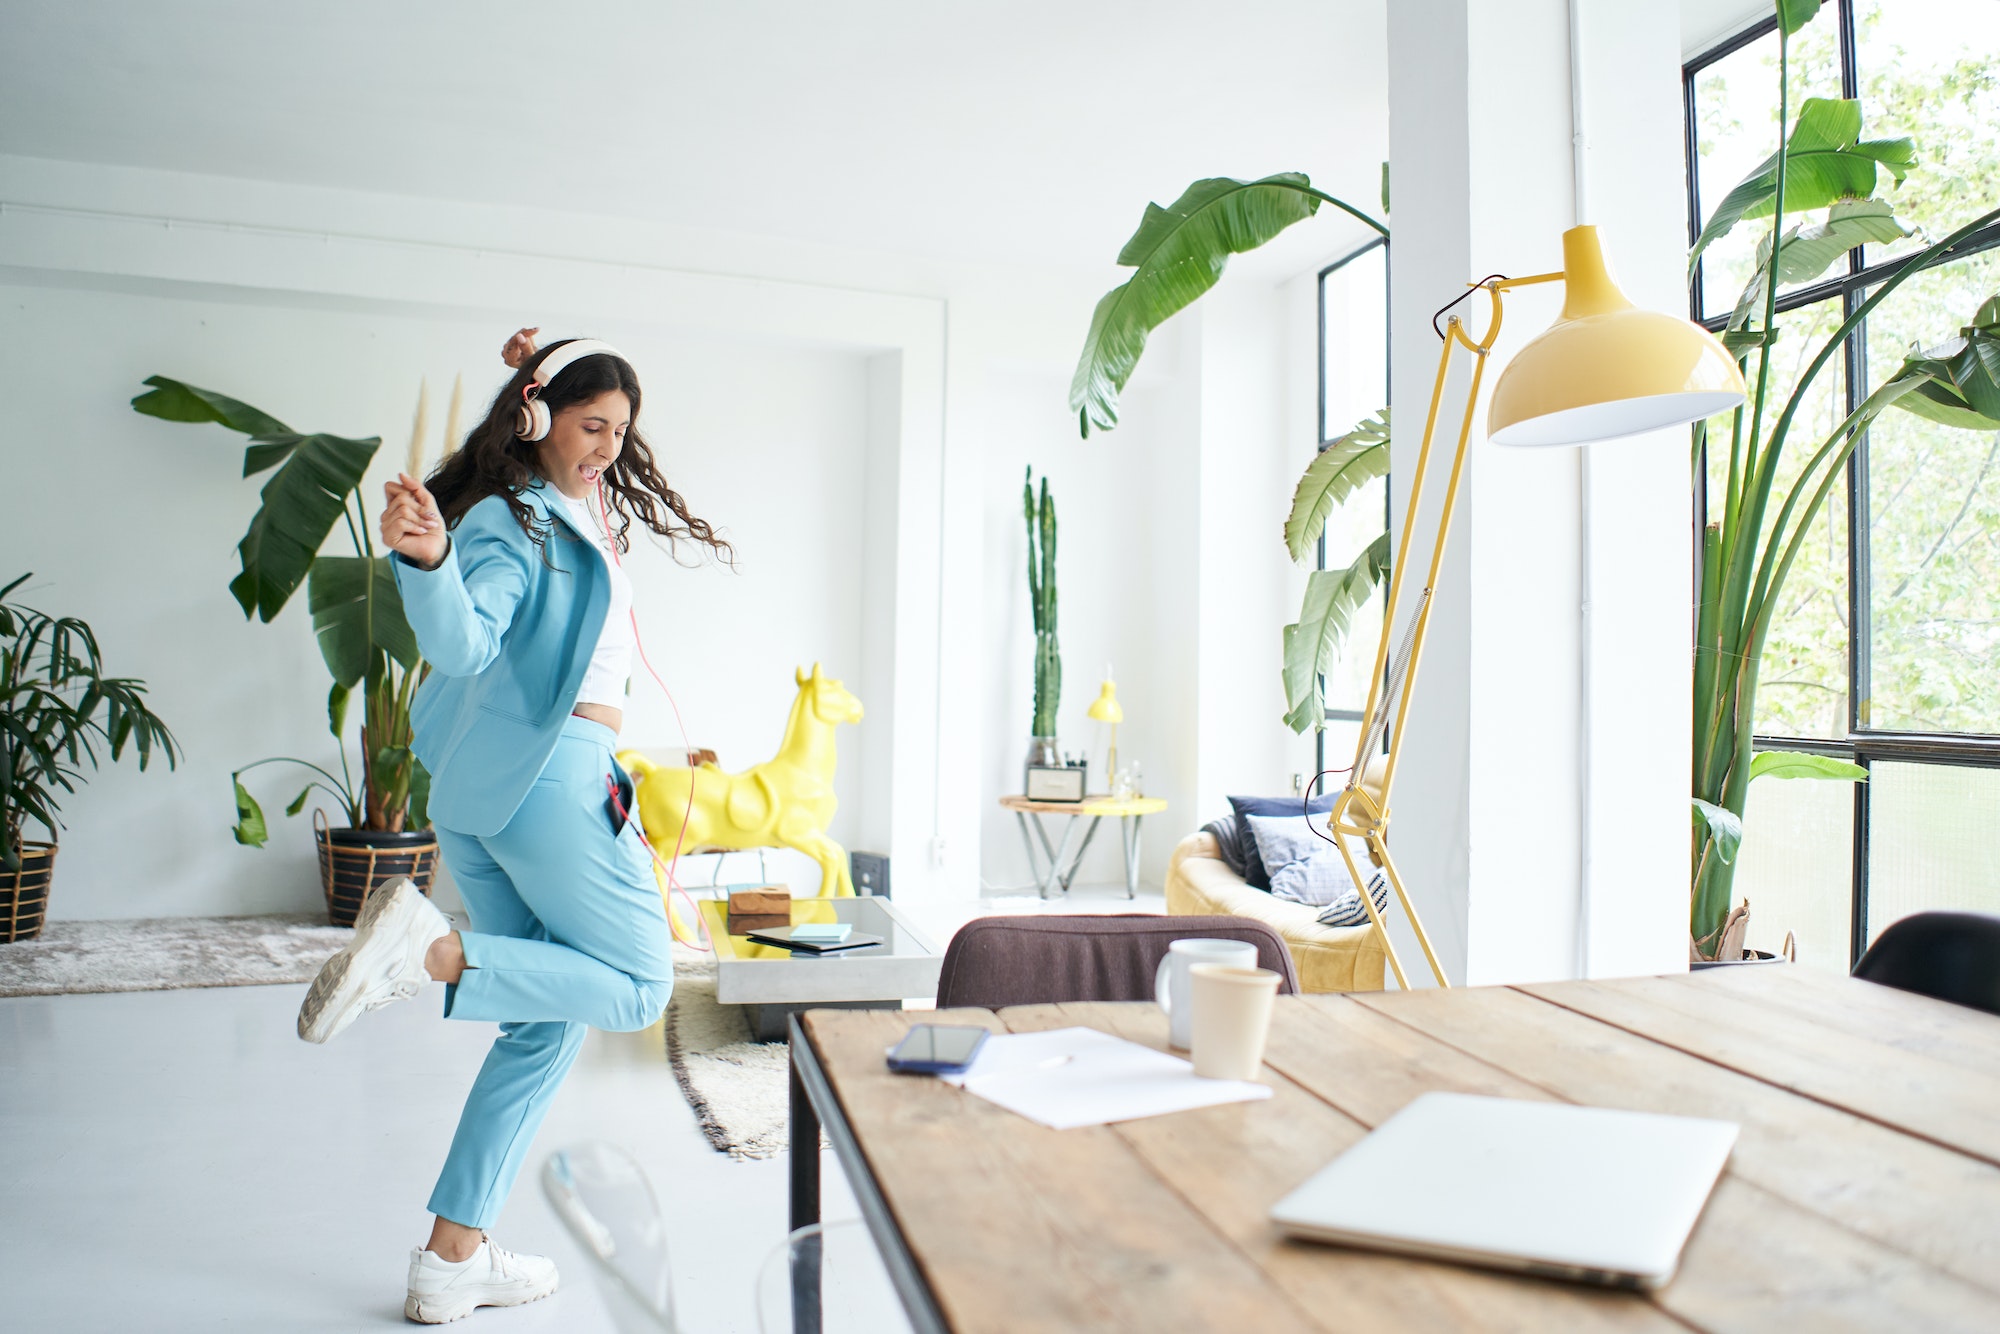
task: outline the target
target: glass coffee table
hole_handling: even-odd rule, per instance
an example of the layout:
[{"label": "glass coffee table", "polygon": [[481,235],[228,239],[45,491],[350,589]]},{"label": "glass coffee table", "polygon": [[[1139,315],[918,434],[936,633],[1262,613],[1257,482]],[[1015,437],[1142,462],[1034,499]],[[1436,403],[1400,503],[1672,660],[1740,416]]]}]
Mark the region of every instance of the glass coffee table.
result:
[{"label": "glass coffee table", "polygon": [[698,906],[716,952],[718,1002],[743,1006],[758,1040],[783,1040],[791,1012],[819,1008],[901,1009],[903,1000],[936,996],[943,953],[881,897],[793,899],[790,911],[792,925],[813,922],[847,922],[856,933],[882,937],[882,944],[818,955],[762,944],[742,934],[729,935],[727,902],[719,899],[702,900]]}]

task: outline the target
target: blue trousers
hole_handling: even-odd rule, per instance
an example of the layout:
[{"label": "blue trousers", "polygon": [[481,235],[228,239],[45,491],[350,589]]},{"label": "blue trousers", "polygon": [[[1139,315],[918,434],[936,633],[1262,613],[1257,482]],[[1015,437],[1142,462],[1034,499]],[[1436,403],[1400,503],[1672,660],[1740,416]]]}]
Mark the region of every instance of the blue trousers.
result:
[{"label": "blue trousers", "polygon": [[472,924],[461,936],[466,966],[458,983],[446,990],[446,1017],[500,1023],[501,1030],[472,1087],[428,1209],[439,1217],[481,1230],[490,1226],[507,1198],[544,1113],[581,1048],[587,1026],[622,1032],[646,1028],[660,1017],[672,992],[671,933],[638,829],[613,830],[605,778],[624,776],[611,755],[616,733],[599,723],[572,716],[544,770],[511,820],[500,833],[482,838],[437,827],[437,837]]}]

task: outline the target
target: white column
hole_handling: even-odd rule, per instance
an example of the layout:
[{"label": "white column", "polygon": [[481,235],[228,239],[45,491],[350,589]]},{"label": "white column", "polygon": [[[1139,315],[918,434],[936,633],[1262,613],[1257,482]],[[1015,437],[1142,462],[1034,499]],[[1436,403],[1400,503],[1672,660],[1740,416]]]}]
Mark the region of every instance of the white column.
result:
[{"label": "white column", "polygon": [[[1440,577],[1394,796],[1391,845],[1451,980],[1470,984],[1574,976],[1584,904],[1583,669],[1581,454],[1573,451],[1501,451],[1486,444],[1480,403],[1453,537]],[[1560,233],[1574,221],[1567,12],[1564,0],[1406,0],[1390,7],[1388,29],[1392,180],[1392,338],[1396,413],[1395,504],[1400,526],[1439,353],[1430,315],[1488,273],[1519,275],[1560,268]],[[1681,942],[1663,908],[1683,879],[1687,639],[1685,446],[1637,441],[1593,458],[1596,724],[1589,809],[1594,839],[1591,953],[1624,971],[1664,968]],[[1592,216],[1635,300],[1678,309],[1656,289],[1680,265],[1680,243],[1657,224],[1681,216],[1668,188],[1681,171],[1679,150],[1663,138],[1677,127],[1674,24],[1636,7],[1586,0],[1584,18],[1600,107],[1630,101],[1591,129],[1592,162],[1620,161],[1619,181],[1593,185]],[[1510,357],[1554,318],[1560,292],[1548,286],[1509,295],[1505,330],[1485,372],[1489,390]],[[1448,469],[1465,380],[1448,390],[1432,467]],[[1419,513],[1405,608],[1414,609],[1435,509]],[[1397,939],[1414,983],[1428,980],[1413,939]],[[1477,330],[1488,318],[1484,295],[1459,307]]]}]

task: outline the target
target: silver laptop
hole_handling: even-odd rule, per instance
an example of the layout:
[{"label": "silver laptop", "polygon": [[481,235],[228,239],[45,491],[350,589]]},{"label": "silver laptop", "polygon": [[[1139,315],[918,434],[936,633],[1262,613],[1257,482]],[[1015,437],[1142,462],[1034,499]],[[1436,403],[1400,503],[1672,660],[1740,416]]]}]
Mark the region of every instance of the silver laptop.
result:
[{"label": "silver laptop", "polygon": [[1625,1288],[1653,1289],[1666,1283],[1739,1133],[1735,1123],[1562,1104],[1436,1092],[1420,1096],[1277,1204],[1271,1217],[1294,1236]]}]

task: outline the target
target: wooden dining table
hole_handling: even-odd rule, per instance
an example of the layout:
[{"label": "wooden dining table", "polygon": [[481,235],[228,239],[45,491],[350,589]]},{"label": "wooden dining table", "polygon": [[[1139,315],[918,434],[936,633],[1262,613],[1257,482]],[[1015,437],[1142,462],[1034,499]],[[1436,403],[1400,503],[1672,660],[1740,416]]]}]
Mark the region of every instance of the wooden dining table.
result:
[{"label": "wooden dining table", "polygon": [[[1167,1023],[1152,1004],[1072,1004],[939,1012],[815,1011],[792,1020],[792,1225],[817,1221],[822,1126],[916,1331],[1037,1331],[1645,1331],[2000,1330],[2000,1017],[1798,965],[1768,965],[1641,979],[1278,998],[1262,1072],[1272,1098],[1085,1129],[1053,1131],[943,1082],[888,1072],[883,1053],[912,1022],[968,1023],[1014,1032],[1083,1025],[1163,1048]],[[1284,1238],[1269,1218],[1270,1206],[1414,1098],[1433,1089],[1727,1119],[1742,1127],[1734,1152],[1667,1286],[1643,1295]],[[816,1295],[800,1291],[800,1329],[812,1328]]]}]

